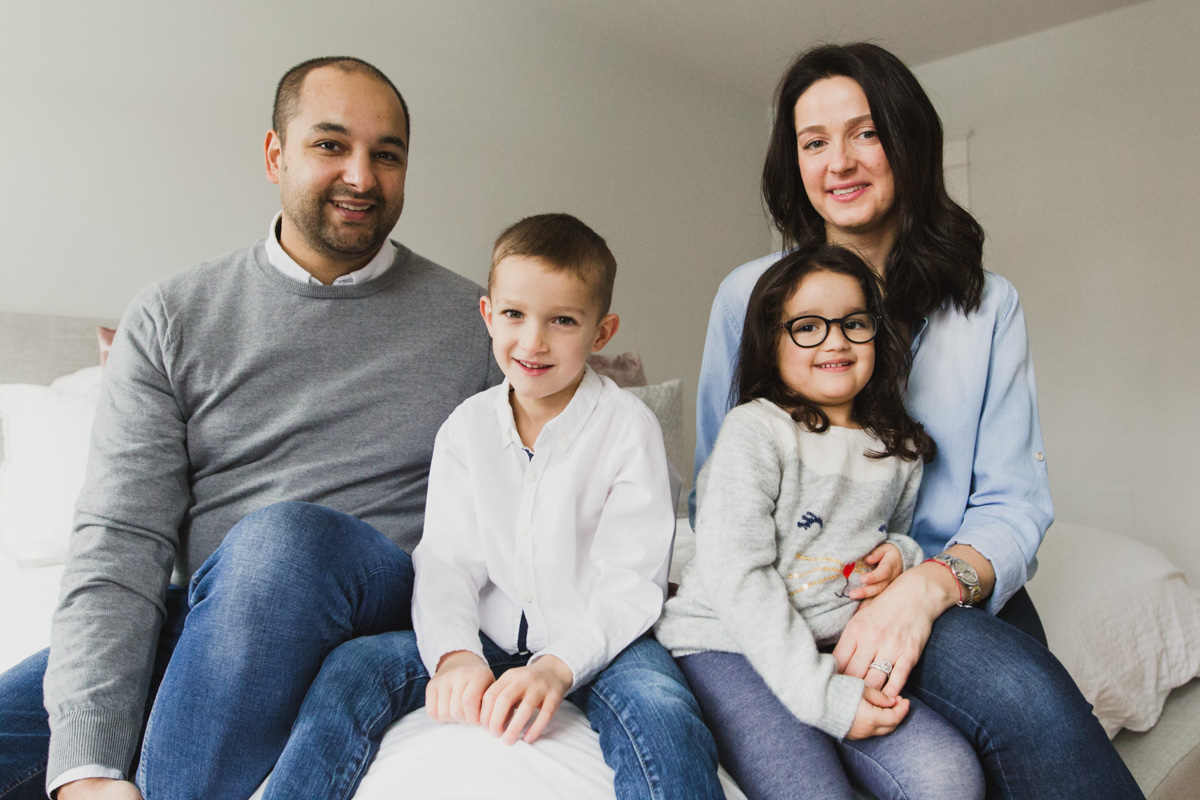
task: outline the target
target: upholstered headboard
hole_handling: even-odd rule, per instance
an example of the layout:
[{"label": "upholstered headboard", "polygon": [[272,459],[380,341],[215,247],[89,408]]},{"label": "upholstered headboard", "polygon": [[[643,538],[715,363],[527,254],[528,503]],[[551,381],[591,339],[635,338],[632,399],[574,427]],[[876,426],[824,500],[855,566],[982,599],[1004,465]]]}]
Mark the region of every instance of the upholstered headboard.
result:
[{"label": "upholstered headboard", "polygon": [[[0,312],[0,384],[11,383],[48,384],[56,378],[99,363],[99,351],[95,332],[99,325],[116,326],[113,320]],[[2,431],[0,431],[0,454],[3,453]]]}]

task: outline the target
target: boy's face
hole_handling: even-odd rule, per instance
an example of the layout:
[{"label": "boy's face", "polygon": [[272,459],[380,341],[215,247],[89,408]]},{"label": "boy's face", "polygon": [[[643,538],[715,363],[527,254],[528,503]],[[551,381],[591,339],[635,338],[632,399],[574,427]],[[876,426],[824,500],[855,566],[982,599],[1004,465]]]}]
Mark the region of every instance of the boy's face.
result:
[{"label": "boy's face", "polygon": [[571,399],[582,378],[588,354],[602,349],[616,332],[619,322],[615,313],[599,318],[599,308],[593,292],[582,279],[565,270],[551,271],[539,260],[521,256],[510,256],[503,259],[494,270],[490,295],[481,299],[481,312],[493,341],[494,356],[513,388],[514,400],[527,412],[546,419],[562,411]]}]

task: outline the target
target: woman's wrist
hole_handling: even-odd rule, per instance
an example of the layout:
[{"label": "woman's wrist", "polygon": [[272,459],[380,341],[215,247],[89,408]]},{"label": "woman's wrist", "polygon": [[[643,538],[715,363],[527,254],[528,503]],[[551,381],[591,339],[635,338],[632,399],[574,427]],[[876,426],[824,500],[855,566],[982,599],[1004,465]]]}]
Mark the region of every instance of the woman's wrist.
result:
[{"label": "woman's wrist", "polygon": [[952,572],[935,563],[923,562],[904,573],[924,582],[921,596],[924,607],[931,620],[936,619],[949,608],[958,604],[960,596],[960,587]]}]

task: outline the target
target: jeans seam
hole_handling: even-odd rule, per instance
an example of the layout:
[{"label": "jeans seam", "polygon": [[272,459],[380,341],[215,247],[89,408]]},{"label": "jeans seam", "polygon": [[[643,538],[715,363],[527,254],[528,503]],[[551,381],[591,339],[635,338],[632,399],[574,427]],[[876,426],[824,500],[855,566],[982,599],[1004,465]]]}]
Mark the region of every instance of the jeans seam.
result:
[{"label": "jeans seam", "polygon": [[24,776],[17,779],[16,781],[5,787],[0,787],[0,797],[20,787],[35,778],[40,774],[46,774],[46,766],[34,766],[33,771]]},{"label": "jeans seam", "polygon": [[[979,720],[955,703],[928,689],[914,687],[914,692],[936,700],[946,706],[953,709],[971,722],[977,728],[986,732],[986,727],[981,724]],[[1006,797],[1012,796],[999,751],[994,749],[992,751],[996,760],[996,772],[1005,792]],[[991,744],[990,732],[988,734],[988,744]],[[973,737],[968,737],[968,742],[973,742]],[[985,770],[985,784],[987,781],[987,775]],[[977,750],[977,757],[980,755]]]},{"label": "jeans seam", "polygon": [[650,764],[642,751],[638,737],[634,735],[635,732],[627,722],[624,715],[618,712],[618,708],[593,685],[587,689],[608,708],[625,732],[637,758],[644,779],[650,792],[650,800],[665,800],[665,796],[658,785],[660,781],[650,768]]},{"label": "jeans seam", "polygon": [[[368,731],[372,730],[380,720],[391,712],[390,699],[396,693],[404,690],[418,676],[410,676],[388,693],[389,697],[389,706],[383,709],[371,719],[370,723],[367,727]],[[358,763],[353,775],[352,785],[355,793],[369,765],[363,754],[353,757]],[[348,800],[354,794],[343,794],[342,797]],[[369,740],[365,752],[370,752]]]},{"label": "jeans seam", "polygon": [[888,777],[891,781],[893,785],[894,793],[906,800],[908,800],[908,793],[904,791],[903,786],[896,778],[894,774],[884,764],[874,757],[865,752],[852,747],[845,748],[851,750],[856,754],[877,767],[879,771]]}]

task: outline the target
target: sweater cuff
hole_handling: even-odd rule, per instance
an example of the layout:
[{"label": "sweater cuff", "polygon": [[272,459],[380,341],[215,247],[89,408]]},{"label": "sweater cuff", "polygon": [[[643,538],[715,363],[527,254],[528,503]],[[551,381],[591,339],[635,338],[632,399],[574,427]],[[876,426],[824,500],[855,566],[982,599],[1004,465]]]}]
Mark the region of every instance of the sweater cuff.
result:
[{"label": "sweater cuff", "polygon": [[93,708],[57,715],[50,720],[51,733],[47,769],[47,786],[68,770],[83,765],[98,765],[124,772],[129,769],[135,752],[142,725],[140,716],[109,709]]},{"label": "sweater cuff", "polygon": [[819,729],[840,740],[848,734],[858,709],[866,683],[861,679],[846,675],[836,674],[831,677],[827,686],[824,717],[816,725]]}]

